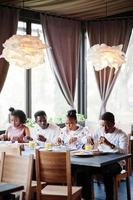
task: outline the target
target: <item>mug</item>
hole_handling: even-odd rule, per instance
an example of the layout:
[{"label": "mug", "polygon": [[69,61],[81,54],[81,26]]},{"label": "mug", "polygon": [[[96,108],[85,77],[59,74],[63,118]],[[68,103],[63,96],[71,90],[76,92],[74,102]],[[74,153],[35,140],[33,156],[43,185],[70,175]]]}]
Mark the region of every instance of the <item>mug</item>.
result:
[{"label": "mug", "polygon": [[85,146],[85,150],[88,151],[92,150],[93,149],[93,145],[89,144],[86,144]]},{"label": "mug", "polygon": [[29,141],[29,148],[34,149],[36,146],[36,142],[34,141]]},{"label": "mug", "polygon": [[45,142],[44,147],[46,150],[51,150],[52,144],[48,142]]}]

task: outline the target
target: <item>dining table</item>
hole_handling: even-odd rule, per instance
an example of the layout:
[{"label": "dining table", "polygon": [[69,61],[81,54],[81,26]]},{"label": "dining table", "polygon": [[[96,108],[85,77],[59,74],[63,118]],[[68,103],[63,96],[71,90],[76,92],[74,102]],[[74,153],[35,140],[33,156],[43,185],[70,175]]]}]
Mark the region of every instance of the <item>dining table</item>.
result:
[{"label": "dining table", "polygon": [[71,164],[74,165],[79,165],[91,167],[96,167],[100,168],[100,167],[115,163],[116,162],[118,162],[122,160],[125,160],[131,157],[131,154],[118,153],[117,151],[117,153],[109,152],[105,152],[101,153],[97,154],[99,155],[94,154],[94,155],[92,154],[88,155],[90,154],[82,155],[83,154],[75,155],[71,156]]},{"label": "dining table", "polygon": [[[70,152],[71,158],[71,164],[74,165],[79,165],[91,167],[100,167],[111,164],[117,162],[118,162],[122,160],[126,160],[130,158],[131,158],[131,154],[127,154],[118,152],[101,152],[93,151],[95,152],[88,151],[89,152],[84,154],[82,154],[80,150],[76,151],[71,150]],[[35,157],[35,150],[36,149],[30,148],[26,146],[25,150],[23,152],[22,150],[22,155],[26,155],[33,154]],[[62,149],[54,148],[53,152],[54,151],[62,151]],[[45,150],[44,148],[40,148],[40,149],[44,149]],[[87,152],[87,151],[83,151],[83,152]],[[79,151],[79,155],[78,153]],[[51,152],[51,149],[50,150]]]},{"label": "dining table", "polygon": [[0,182],[0,199],[6,200],[7,199],[8,199],[11,193],[20,191],[24,189],[24,186],[22,185],[11,183],[4,182]]}]

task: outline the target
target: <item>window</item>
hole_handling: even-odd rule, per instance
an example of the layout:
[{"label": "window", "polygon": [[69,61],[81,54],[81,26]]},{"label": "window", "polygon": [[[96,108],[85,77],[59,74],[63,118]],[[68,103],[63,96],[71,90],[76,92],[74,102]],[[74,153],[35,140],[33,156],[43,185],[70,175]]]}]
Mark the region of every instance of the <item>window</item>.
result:
[{"label": "window", "polygon": [[[25,110],[25,70],[13,66],[9,66],[9,68],[7,76],[2,90],[0,94],[0,129],[5,129],[7,125],[8,121],[8,116],[9,110],[8,112],[9,107],[13,107],[16,109],[20,109]],[[17,34],[23,34],[25,25],[25,23],[19,22],[18,25],[18,29]]]},{"label": "window", "polygon": [[[126,60],[125,64],[121,67],[121,70],[115,83],[114,87],[108,100],[106,110],[111,112],[115,114],[116,122],[123,124],[126,124],[133,123],[133,58],[132,54],[133,50],[133,30],[132,32],[128,47],[126,54]],[[97,121],[99,116],[101,103],[100,95],[98,89],[96,81],[94,72],[90,62],[88,60],[87,63],[87,87],[88,91],[87,102],[87,108],[88,120],[91,121]]]},{"label": "window", "polygon": [[126,55],[126,62],[122,67],[120,72],[113,89],[107,104],[107,110],[109,110],[115,114],[117,121],[124,123],[133,123],[133,58],[132,54],[133,50],[133,30],[132,33],[129,43]]},{"label": "window", "polygon": [[[99,93],[97,84],[94,71],[93,67],[90,61],[88,59],[87,62],[87,119],[90,121],[97,121],[99,117],[101,102],[100,95]],[[87,50],[90,47],[88,38],[87,39]],[[86,36],[88,37],[88,35]]]},{"label": "window", "polygon": [[[35,68],[31,70],[32,88],[31,94],[32,98],[31,104],[32,110],[32,117],[37,110],[45,110],[48,116],[48,117],[53,119],[57,122],[62,122],[62,120],[66,114],[67,110],[71,109],[70,108],[61,92],[50,66],[46,52],[45,53],[45,61],[43,65],[42,66],[38,66]],[[25,78],[26,70],[14,66],[10,66],[8,72],[4,86],[0,95],[0,129],[5,129],[8,123],[8,119],[9,107],[13,107],[16,109],[21,109],[25,112],[26,104],[26,82]],[[40,37],[43,41],[43,38],[42,29],[40,24],[32,24],[32,35],[36,36],[40,34]],[[26,23],[22,22],[18,22],[18,27],[17,34],[22,34],[20,35],[26,34]]]}]

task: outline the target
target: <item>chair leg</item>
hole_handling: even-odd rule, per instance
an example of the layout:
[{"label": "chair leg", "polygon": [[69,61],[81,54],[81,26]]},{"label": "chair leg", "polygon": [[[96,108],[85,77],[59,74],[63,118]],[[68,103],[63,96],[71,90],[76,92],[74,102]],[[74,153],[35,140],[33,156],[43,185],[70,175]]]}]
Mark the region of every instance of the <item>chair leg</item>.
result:
[{"label": "chair leg", "polygon": [[130,182],[129,177],[126,178],[126,182],[127,196],[127,200],[131,200],[131,195],[130,186]]},{"label": "chair leg", "polygon": [[92,187],[91,191],[92,195],[91,196],[91,200],[94,200],[95,194],[94,193],[94,189],[93,178],[91,181],[91,189]]},{"label": "chair leg", "polygon": [[77,200],[81,200],[82,199],[82,195],[80,195],[75,199]]},{"label": "chair leg", "polygon": [[114,200],[118,200],[118,182],[114,177],[114,194],[113,197],[114,195]]}]

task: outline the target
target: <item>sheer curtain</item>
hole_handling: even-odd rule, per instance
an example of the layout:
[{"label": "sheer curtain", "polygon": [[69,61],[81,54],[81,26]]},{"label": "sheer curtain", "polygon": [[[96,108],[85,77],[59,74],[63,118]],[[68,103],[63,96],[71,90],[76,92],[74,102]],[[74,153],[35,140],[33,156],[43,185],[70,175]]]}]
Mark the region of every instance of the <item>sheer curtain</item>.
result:
[{"label": "sheer curtain", "polygon": [[[4,7],[0,7],[0,28],[1,26],[0,31],[0,55],[1,55],[3,48],[2,44],[10,37],[14,34],[15,34],[17,30],[18,16],[18,10],[16,9],[8,8]],[[0,91],[2,90],[6,77],[8,71],[8,67],[9,65],[7,61],[6,63],[6,60],[2,58],[0,60]]]},{"label": "sheer curtain", "polygon": [[[133,25],[133,21],[129,19],[121,19],[119,20],[94,21],[89,23],[88,24],[87,28],[88,30],[88,36],[90,41],[90,45],[92,46],[96,44],[100,44],[104,43],[110,46],[116,45],[123,44],[123,51],[126,52],[126,51],[130,37]],[[94,68],[96,78],[102,102],[100,111],[100,115],[104,112],[106,111],[106,105],[109,97],[114,85],[120,71],[121,67],[119,68],[117,72],[115,72],[115,70],[111,68],[108,67],[96,72]]]},{"label": "sheer curtain", "polygon": [[71,107],[74,107],[74,98],[75,94],[76,80],[79,64],[79,59],[80,37],[80,31],[81,29],[80,22],[62,18],[49,16],[41,14],[41,20],[45,41],[47,41],[50,47],[50,49],[48,49],[48,53],[50,57],[50,60],[52,60],[52,68],[59,86],[64,96],[68,103]]}]

